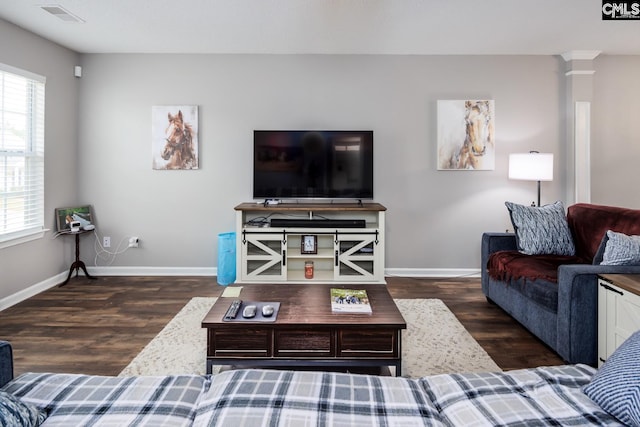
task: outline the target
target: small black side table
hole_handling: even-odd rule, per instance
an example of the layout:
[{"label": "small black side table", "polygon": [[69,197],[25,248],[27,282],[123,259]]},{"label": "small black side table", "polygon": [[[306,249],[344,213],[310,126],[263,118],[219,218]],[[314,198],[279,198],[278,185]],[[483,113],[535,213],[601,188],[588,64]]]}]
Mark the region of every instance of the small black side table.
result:
[{"label": "small black side table", "polygon": [[84,262],[79,259],[79,239],[80,235],[89,232],[82,229],[82,231],[71,233],[67,233],[64,235],[75,235],[75,260],[71,265],[67,279],[63,283],[58,286],[65,286],[70,279],[74,270],[76,273],[76,277],[78,277],[79,270],[82,269],[85,275],[89,279],[98,279],[95,277],[90,275],[87,270]]}]

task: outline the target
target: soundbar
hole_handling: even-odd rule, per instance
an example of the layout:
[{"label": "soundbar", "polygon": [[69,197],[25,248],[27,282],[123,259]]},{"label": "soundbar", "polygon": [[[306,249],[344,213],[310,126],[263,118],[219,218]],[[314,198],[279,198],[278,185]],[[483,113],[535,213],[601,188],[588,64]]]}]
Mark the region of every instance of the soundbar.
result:
[{"label": "soundbar", "polygon": [[366,221],[363,219],[282,219],[274,218],[270,220],[270,227],[299,228],[366,228]]}]

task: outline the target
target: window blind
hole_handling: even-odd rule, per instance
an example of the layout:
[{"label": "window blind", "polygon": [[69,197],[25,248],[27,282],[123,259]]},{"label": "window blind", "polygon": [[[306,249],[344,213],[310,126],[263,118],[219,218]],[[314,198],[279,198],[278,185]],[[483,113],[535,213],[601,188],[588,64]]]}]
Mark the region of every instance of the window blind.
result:
[{"label": "window blind", "polygon": [[23,70],[0,64],[0,244],[37,233],[42,233],[44,226],[44,124],[45,78]]}]

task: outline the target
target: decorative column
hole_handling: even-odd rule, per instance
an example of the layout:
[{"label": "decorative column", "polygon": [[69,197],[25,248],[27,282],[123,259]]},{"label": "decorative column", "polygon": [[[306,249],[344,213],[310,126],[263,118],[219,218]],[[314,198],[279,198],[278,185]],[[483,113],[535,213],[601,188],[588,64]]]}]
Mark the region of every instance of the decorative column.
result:
[{"label": "decorative column", "polygon": [[592,61],[599,55],[601,51],[572,51],[561,54],[566,63],[566,90],[567,142],[565,154],[566,165],[564,173],[567,185],[566,190],[567,205],[582,202],[587,203],[591,202],[590,175],[590,140],[591,104],[593,97],[593,76],[595,72]]}]

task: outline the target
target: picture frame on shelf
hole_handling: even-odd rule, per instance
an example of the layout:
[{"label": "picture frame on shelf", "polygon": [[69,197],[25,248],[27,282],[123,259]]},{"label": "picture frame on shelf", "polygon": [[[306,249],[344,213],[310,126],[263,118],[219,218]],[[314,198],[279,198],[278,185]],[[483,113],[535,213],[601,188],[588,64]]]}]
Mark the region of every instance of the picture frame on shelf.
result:
[{"label": "picture frame on shelf", "polygon": [[301,235],[301,254],[317,254],[317,235]]}]

